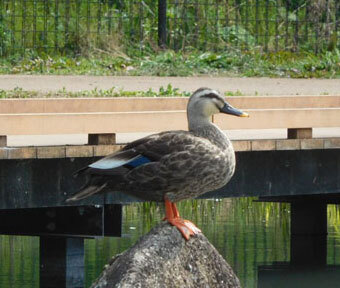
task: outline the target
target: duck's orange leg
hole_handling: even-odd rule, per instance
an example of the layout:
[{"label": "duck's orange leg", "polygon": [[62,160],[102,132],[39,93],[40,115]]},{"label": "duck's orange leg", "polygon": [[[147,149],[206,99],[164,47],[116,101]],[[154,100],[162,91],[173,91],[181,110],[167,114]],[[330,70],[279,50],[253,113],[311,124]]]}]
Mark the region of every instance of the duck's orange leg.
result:
[{"label": "duck's orange leg", "polygon": [[194,225],[196,224],[194,224],[188,220],[187,220],[180,218],[179,213],[175,204],[175,203],[172,202],[165,198],[165,213],[166,215],[164,220],[168,221],[171,225],[175,226],[181,232],[183,236],[186,240],[189,240],[190,236],[193,235],[197,234],[201,232],[201,230]]}]

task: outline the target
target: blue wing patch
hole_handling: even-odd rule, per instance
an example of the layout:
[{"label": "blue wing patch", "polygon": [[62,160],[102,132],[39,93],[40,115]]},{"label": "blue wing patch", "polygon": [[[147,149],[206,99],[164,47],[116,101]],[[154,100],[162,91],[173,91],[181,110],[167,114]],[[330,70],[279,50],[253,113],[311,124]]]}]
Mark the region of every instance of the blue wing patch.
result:
[{"label": "blue wing patch", "polygon": [[139,156],[141,157],[138,157],[132,161],[128,163],[127,164],[127,165],[132,167],[134,168],[147,163],[152,162],[148,158],[144,156]]},{"label": "blue wing patch", "polygon": [[130,168],[134,168],[149,162],[151,162],[149,158],[139,155],[129,158],[120,157],[126,155],[111,155],[99,160],[89,165],[88,167],[92,168],[97,169],[105,170],[114,169],[121,166],[125,166]]}]

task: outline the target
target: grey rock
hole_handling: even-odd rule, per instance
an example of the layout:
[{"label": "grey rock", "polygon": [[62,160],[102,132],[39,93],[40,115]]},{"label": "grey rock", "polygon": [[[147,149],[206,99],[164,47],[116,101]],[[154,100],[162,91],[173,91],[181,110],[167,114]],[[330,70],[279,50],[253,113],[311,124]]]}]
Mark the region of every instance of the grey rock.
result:
[{"label": "grey rock", "polygon": [[92,284],[91,288],[117,287],[122,288],[165,288],[186,287],[190,288],[197,287],[233,287],[231,288],[241,287],[238,279],[230,266],[210,243],[205,236],[201,233],[192,237],[187,242],[177,229],[169,224],[164,222],[154,228],[147,234],[140,239],[132,248],[113,258],[96,281]]}]

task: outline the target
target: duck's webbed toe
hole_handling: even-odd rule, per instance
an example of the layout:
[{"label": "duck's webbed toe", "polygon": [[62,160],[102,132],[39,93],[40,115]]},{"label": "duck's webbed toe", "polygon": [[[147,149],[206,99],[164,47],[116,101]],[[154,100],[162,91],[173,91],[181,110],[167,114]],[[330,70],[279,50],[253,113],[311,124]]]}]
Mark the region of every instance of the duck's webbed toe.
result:
[{"label": "duck's webbed toe", "polygon": [[170,219],[166,219],[169,223],[177,228],[181,233],[186,240],[190,240],[190,236],[192,236],[201,232],[201,230],[194,224],[190,221],[185,219],[179,218],[174,218]]},{"label": "duck's webbed toe", "polygon": [[165,205],[166,215],[164,219],[166,221],[167,221],[178,229],[186,240],[189,240],[191,235],[192,236],[201,232],[201,230],[194,224],[191,221],[184,219],[181,218],[177,209],[176,205],[170,201],[166,198],[165,199]]}]

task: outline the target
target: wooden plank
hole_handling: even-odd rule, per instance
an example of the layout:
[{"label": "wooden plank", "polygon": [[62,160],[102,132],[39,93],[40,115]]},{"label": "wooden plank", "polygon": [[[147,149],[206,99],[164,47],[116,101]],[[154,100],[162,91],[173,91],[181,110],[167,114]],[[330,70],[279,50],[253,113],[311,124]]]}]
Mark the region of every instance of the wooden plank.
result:
[{"label": "wooden plank", "polygon": [[118,112],[141,111],[157,111],[180,110],[185,110],[188,99],[187,97],[168,97],[164,98],[138,97],[122,98],[124,97],[118,97],[116,98],[70,98],[28,99],[0,99],[0,114],[9,114],[14,113],[18,114],[23,113],[75,113],[98,112]]},{"label": "wooden plank", "polygon": [[248,118],[230,117],[223,114],[218,114],[214,116],[214,123],[223,130],[234,129],[270,129],[293,128],[307,128],[330,127],[340,127],[340,108],[336,108],[312,109],[304,108],[306,109],[250,109],[245,111],[251,116]]},{"label": "wooden plank", "polygon": [[134,113],[130,112],[116,113],[85,113],[69,114],[65,113],[51,114],[0,114],[0,135],[37,135],[60,134],[90,134],[111,133],[134,132],[154,132],[168,130],[187,129],[187,120],[185,111],[168,111],[166,112],[140,112]]},{"label": "wooden plank", "polygon": [[[142,132],[155,132],[168,130],[187,129],[187,119],[185,111],[169,111],[161,112],[142,112],[82,113],[34,114],[0,114],[0,135],[37,135],[60,134],[88,134]],[[293,110],[283,109],[278,109],[274,110],[264,109],[248,110],[250,118],[242,118],[221,114],[215,115],[214,121],[222,130],[235,129],[268,129],[293,128],[340,127],[340,108],[330,108],[326,109],[297,109]]]},{"label": "wooden plank", "polygon": [[37,158],[37,148],[35,147],[21,147],[19,148],[9,148],[7,151],[7,158],[10,159],[33,159]]},{"label": "wooden plank", "polygon": [[233,142],[232,140],[233,147],[235,151],[251,151],[251,141],[247,140],[234,140]]},{"label": "wooden plank", "polygon": [[301,148],[301,140],[299,139],[287,139],[285,140],[276,140],[276,150],[300,150]]},{"label": "wooden plank", "polygon": [[336,108],[340,107],[340,96],[332,96],[325,95],[321,96],[239,96],[237,97],[233,96],[227,98],[227,101],[235,107],[242,109],[286,109],[309,108]]},{"label": "wooden plank", "polygon": [[48,146],[44,147],[38,147],[37,150],[37,158],[41,159],[56,158],[65,158],[66,156],[66,147],[64,146]]},{"label": "wooden plank", "polygon": [[332,139],[325,139],[324,144],[325,149],[337,149],[335,148],[339,149],[340,147],[340,138],[334,138]]},{"label": "wooden plank", "polygon": [[252,140],[251,143],[251,150],[254,151],[269,151],[276,150],[276,141],[274,140],[268,140],[264,139],[266,140]]},{"label": "wooden plank", "polygon": [[[74,113],[97,112],[117,112],[140,111],[158,111],[181,110],[185,110],[188,99],[187,97],[159,97],[155,98],[149,97],[119,97],[115,98],[66,98],[30,99],[0,99],[0,114],[23,113]],[[306,108],[333,108],[340,107],[340,96],[332,96],[325,95],[321,96],[240,96],[238,97],[234,96],[226,98],[229,103],[235,107],[242,109],[267,109]]]},{"label": "wooden plank", "polygon": [[302,150],[317,149],[323,149],[324,147],[324,143],[323,139],[302,139],[301,142],[301,148]]},{"label": "wooden plank", "polygon": [[124,146],[120,145],[96,145],[92,147],[94,148],[94,152],[93,150],[93,156],[97,157],[100,156],[106,156],[110,154],[114,153],[121,149]]},{"label": "wooden plank", "polygon": [[66,146],[66,158],[81,157],[93,157],[93,146],[89,145],[78,145],[76,146]]},{"label": "wooden plank", "polygon": [[[98,145],[94,146],[86,145],[58,146],[22,147],[14,148],[0,147],[0,159],[31,159],[38,158],[42,159],[47,158],[62,158],[85,157],[101,157],[115,152],[124,147],[124,145],[115,144],[117,145]],[[263,151],[286,150],[299,150],[322,149],[340,149],[340,138],[320,138],[316,139],[290,139],[268,140],[232,140],[235,152],[252,151]],[[66,149],[66,155],[64,152]]]}]

